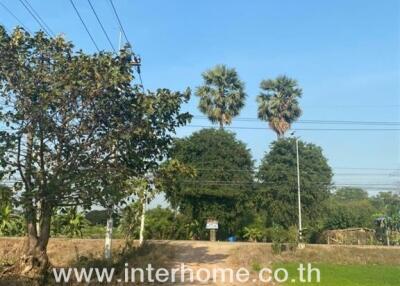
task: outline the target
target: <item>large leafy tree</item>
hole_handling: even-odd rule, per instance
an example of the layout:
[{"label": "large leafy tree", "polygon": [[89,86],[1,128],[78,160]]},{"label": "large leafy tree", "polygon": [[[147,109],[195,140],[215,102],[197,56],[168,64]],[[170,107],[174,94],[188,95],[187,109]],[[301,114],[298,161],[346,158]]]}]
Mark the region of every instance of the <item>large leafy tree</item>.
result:
[{"label": "large leafy tree", "polygon": [[124,183],[129,178],[138,177],[152,169],[166,156],[176,127],[186,123],[190,115],[179,112],[182,103],[188,100],[189,95],[162,89],[144,94],[140,92],[138,87],[133,84],[132,54],[128,46],[117,55],[105,52],[90,55],[80,51],[74,51],[73,45],[60,37],[48,38],[41,32],[31,35],[18,28],[10,35],[0,26],[0,99],[4,107],[0,115],[1,125],[7,127],[0,132],[3,172],[19,181],[14,187],[18,192],[18,202],[23,211],[27,230],[27,240],[19,265],[23,274],[35,276],[44,272],[49,264],[46,250],[50,234],[51,217],[59,206],[80,206],[87,209],[94,203],[108,207],[121,201],[126,195]]},{"label": "large leafy tree", "polygon": [[206,237],[205,225],[207,218],[216,218],[220,224],[218,232],[219,238],[224,239],[230,234],[237,233],[243,226],[245,215],[249,210],[248,199],[252,191],[253,177],[253,161],[249,151],[243,143],[235,138],[234,134],[220,129],[203,129],[186,138],[177,140],[171,157],[194,171],[194,176],[186,174],[167,179],[163,187],[166,196],[173,208],[177,209],[197,223],[199,228],[196,232],[202,237]]},{"label": "large leafy tree", "polygon": [[400,217],[400,194],[399,194],[395,192],[382,192],[375,196],[376,197],[371,198],[371,200],[374,206],[379,209],[379,212],[383,215],[390,217]]},{"label": "large leafy tree", "polygon": [[287,130],[290,129],[291,124],[299,118],[301,114],[301,110],[298,101],[302,94],[302,90],[298,86],[297,81],[286,76],[280,76],[274,79],[263,80],[260,85],[262,91],[257,98],[258,106],[258,116],[260,119],[268,122],[270,127],[276,132],[278,138],[282,138]]},{"label": "large leafy tree", "polygon": [[353,227],[372,227],[374,219],[373,218],[377,211],[377,210],[373,205],[371,200],[368,196],[368,192],[359,187],[344,187],[338,189],[333,193],[328,201],[326,216],[324,227],[328,229],[341,229]]},{"label": "large leafy tree", "polygon": [[339,202],[348,202],[355,201],[368,200],[368,192],[361,188],[353,187],[343,187],[341,188],[340,188],[333,194],[332,199]]},{"label": "large leafy tree", "polygon": [[222,65],[218,65],[213,68],[204,72],[202,75],[204,84],[196,89],[196,95],[200,98],[199,107],[200,111],[207,115],[210,121],[214,123],[219,123],[220,127],[231,124],[233,117],[237,116],[244,105],[246,95],[244,89],[244,83],[239,78],[235,69]]},{"label": "large leafy tree", "polygon": [[[258,177],[260,184],[256,201],[259,209],[263,210],[267,210],[269,216],[268,220],[271,225],[275,223],[287,227],[298,223],[297,191],[296,145],[295,139],[290,138],[278,140],[272,143],[270,150],[263,159],[258,173]],[[300,174],[302,211],[305,223],[309,225],[314,223],[321,215],[323,208],[324,202],[329,196],[329,192],[332,176],[332,172],[324,155],[321,148],[313,144],[299,141]]]}]

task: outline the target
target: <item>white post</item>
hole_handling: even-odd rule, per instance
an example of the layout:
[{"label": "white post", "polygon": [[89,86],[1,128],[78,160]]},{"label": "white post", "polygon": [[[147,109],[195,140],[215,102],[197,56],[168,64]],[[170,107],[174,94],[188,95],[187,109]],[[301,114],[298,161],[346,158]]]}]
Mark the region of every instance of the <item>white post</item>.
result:
[{"label": "white post", "polygon": [[140,227],[139,240],[139,245],[142,246],[144,241],[144,236],[145,218],[147,202],[147,187],[144,191],[142,203],[141,223]]},{"label": "white post", "polygon": [[299,155],[299,151],[298,142],[298,138],[296,138],[296,148],[297,166],[297,176],[298,194],[298,207],[299,233],[299,239],[301,243],[302,241],[302,225],[301,206],[301,197],[300,178],[300,174]]},{"label": "white post", "polygon": [[107,220],[106,230],[105,245],[105,249],[104,256],[105,254],[105,259],[111,259],[112,240],[112,235],[113,221],[112,214],[110,214],[110,216]]}]

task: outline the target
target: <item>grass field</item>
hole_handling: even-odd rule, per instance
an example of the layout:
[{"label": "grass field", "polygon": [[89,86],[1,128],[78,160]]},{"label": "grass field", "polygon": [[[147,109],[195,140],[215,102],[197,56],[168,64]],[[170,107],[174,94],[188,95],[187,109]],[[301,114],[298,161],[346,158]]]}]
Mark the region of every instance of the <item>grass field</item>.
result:
[{"label": "grass field", "polygon": [[[303,283],[299,282],[298,270],[299,264],[297,263],[286,263],[275,265],[275,270],[279,267],[285,268],[289,273],[289,280],[283,285],[305,285],[336,286],[338,285],[343,286],[395,286],[400,285],[400,266],[384,265],[341,265],[324,263],[322,264],[313,264],[312,267],[320,269],[321,277],[320,283],[316,283],[316,275],[311,275],[314,282]],[[296,282],[292,282],[292,278],[296,280]],[[307,275],[306,273],[304,278],[307,279]]]}]

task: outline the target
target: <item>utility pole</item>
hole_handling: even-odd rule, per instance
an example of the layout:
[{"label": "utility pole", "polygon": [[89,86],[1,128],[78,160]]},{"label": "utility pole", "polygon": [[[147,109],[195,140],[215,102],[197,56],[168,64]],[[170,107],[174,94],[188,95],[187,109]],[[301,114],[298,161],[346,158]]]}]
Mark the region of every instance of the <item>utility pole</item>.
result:
[{"label": "utility pole", "polygon": [[300,177],[300,173],[299,154],[299,138],[295,136],[295,131],[294,131],[290,134],[295,137],[294,138],[296,143],[296,152],[297,178],[298,198],[298,224],[299,244],[299,248],[304,248],[304,244],[302,243],[303,239],[302,234],[302,223],[301,204],[301,192]]},{"label": "utility pole", "polygon": [[298,210],[299,236],[299,241],[302,242],[302,224],[301,205],[301,196],[300,177],[300,173],[299,154],[298,139],[296,136],[296,150],[297,168],[297,176],[298,194]]}]

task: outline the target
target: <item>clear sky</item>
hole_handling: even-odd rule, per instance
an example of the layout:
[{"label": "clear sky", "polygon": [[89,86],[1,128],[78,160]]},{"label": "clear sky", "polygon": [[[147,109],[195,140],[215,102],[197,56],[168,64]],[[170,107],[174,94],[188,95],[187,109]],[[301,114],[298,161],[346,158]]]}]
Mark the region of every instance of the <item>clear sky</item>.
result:
[{"label": "clear sky", "polygon": [[[246,1],[229,0],[210,1],[160,0],[156,1],[114,0],[122,22],[135,51],[142,56],[144,86],[149,89],[164,87],[176,90],[182,90],[189,86],[193,89],[201,83],[201,73],[208,68],[221,63],[236,68],[242,80],[246,83],[247,101],[239,117],[231,126],[266,127],[267,123],[254,121],[243,121],[243,118],[256,118],[257,105],[255,99],[259,92],[259,84],[262,79],[271,78],[284,74],[297,79],[304,92],[301,102],[303,113],[302,120],[340,120],[400,122],[400,1],[351,0],[319,1],[260,0]],[[321,146],[336,174],[335,181],[339,184],[395,184],[400,181],[399,171],[392,170],[400,167],[400,131],[332,131],[310,130],[297,132],[301,139]],[[68,0],[28,0],[55,33],[62,33],[78,47],[88,52],[95,52],[94,47]],[[234,129],[239,139],[246,143],[258,163],[276,136],[271,130],[263,129],[250,130]],[[74,0],[100,48],[111,49],[86,0]],[[118,45],[118,26],[108,0],[91,0],[112,40]],[[0,0],[8,7],[32,30],[38,29],[38,25],[17,0]],[[293,128],[400,128],[400,125],[388,126],[327,125],[295,124]],[[0,22],[11,28],[18,23],[0,6]],[[194,95],[185,109],[196,115],[201,115],[197,109],[198,100]],[[179,129],[178,136],[185,136],[196,130],[193,126]],[[196,118],[191,124],[210,125],[207,120]]]}]

